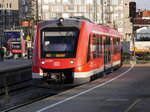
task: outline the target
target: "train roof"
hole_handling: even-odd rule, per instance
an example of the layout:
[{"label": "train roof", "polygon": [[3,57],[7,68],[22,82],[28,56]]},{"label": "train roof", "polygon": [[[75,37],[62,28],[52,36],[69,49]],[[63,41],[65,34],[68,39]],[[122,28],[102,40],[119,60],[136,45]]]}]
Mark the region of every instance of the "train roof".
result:
[{"label": "train roof", "polygon": [[78,23],[79,25],[80,23],[79,27],[83,21],[84,22],[87,22],[87,24],[90,24],[94,27],[96,27],[94,28],[99,30],[95,30],[92,32],[104,34],[109,34],[109,36],[112,35],[119,37],[121,36],[118,31],[107,26],[99,25],[90,20],[90,19],[82,17],[71,17],[69,18],[61,18],[53,19],[45,21],[40,22],[40,26],[44,26],[48,24],[56,23],[62,20],[62,21],[73,22],[73,21]]},{"label": "train roof", "polygon": [[71,17],[69,18],[57,18],[49,20],[41,21],[40,24],[47,24],[48,23],[59,22],[61,19],[65,21],[72,21],[81,22],[85,21],[89,22],[94,23],[94,22],[87,18],[83,18],[75,17]]}]

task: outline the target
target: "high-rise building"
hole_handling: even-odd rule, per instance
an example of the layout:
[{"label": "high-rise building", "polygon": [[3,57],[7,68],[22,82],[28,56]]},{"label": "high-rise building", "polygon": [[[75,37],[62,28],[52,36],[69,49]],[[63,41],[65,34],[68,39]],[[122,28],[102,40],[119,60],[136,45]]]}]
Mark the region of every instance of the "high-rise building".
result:
[{"label": "high-rise building", "polygon": [[[125,38],[126,33],[131,33],[131,29],[133,28],[129,27],[132,25],[130,21],[129,14],[129,2],[132,0],[26,0],[27,1],[38,2],[38,6],[36,7],[39,9],[34,8],[34,18],[37,19],[36,16],[38,13],[38,19],[41,20],[48,20],[54,18],[58,18],[62,17],[66,18],[76,16],[83,16],[92,20],[93,21],[97,22],[99,24],[109,25],[117,29],[124,37]],[[30,5],[28,8],[29,8],[32,6]],[[28,12],[30,12],[29,15],[31,14],[31,11]],[[34,5],[35,7],[35,2]],[[23,17],[25,16],[20,16]],[[129,30],[124,30],[127,29]],[[32,4],[31,2],[30,4]],[[23,14],[25,14],[24,12]],[[32,13],[33,15],[33,12]],[[127,28],[128,27],[130,28]]]},{"label": "high-rise building", "polygon": [[[38,8],[39,14],[39,18],[42,20],[47,20],[53,18],[65,17],[78,16],[84,16],[98,23],[104,23],[104,24],[113,26],[117,28],[119,32],[124,35],[124,22],[126,17],[129,17],[129,12],[127,13],[130,0],[38,0],[38,4],[39,10]],[[127,10],[126,12],[124,11]]]},{"label": "high-rise building", "polygon": [[83,16],[93,20],[93,21],[97,21],[99,24],[101,21],[101,0],[39,0],[38,3],[39,10],[38,8],[39,14],[39,18],[42,20],[47,20],[53,18],[57,18],[62,17],[66,18],[76,16]]}]

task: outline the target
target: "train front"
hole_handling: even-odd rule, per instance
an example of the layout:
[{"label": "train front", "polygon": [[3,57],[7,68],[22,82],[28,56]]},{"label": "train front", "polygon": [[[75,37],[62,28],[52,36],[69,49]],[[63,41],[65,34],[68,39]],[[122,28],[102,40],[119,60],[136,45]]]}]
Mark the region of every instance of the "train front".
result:
[{"label": "train front", "polygon": [[44,81],[51,83],[59,83],[59,84],[73,83],[74,79],[73,73],[74,69],[77,65],[77,57],[76,59],[78,43],[80,31],[80,29],[82,22],[73,20],[64,20],[63,18],[55,20],[47,21],[40,23],[37,27],[37,31],[34,45],[34,49],[32,67],[32,75],[33,79],[44,79]]}]

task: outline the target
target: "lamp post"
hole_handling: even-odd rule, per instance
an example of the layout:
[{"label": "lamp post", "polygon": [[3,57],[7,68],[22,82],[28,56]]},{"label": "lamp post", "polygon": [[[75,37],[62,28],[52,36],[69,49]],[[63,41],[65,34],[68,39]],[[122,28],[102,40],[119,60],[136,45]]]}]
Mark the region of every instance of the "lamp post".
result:
[{"label": "lamp post", "polygon": [[94,0],[94,21],[97,22],[97,0]]},{"label": "lamp post", "polygon": [[1,47],[4,42],[4,36],[5,24],[5,15],[6,17],[5,12],[5,7],[4,0],[2,0],[2,32],[1,43]]},{"label": "lamp post", "polygon": [[38,5],[38,0],[35,1],[36,3],[35,2],[36,6],[36,25],[39,20],[39,12],[38,14],[39,10]]},{"label": "lamp post", "polygon": [[103,0],[101,0],[101,14],[102,26],[104,23],[104,4]]}]

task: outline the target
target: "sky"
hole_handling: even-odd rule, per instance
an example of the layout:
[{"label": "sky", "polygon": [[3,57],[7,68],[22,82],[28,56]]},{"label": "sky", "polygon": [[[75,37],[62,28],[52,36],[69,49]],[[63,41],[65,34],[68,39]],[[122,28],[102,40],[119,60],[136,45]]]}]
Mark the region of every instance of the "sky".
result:
[{"label": "sky", "polygon": [[145,8],[150,10],[150,0],[134,0],[137,4],[137,9],[145,9]]}]

